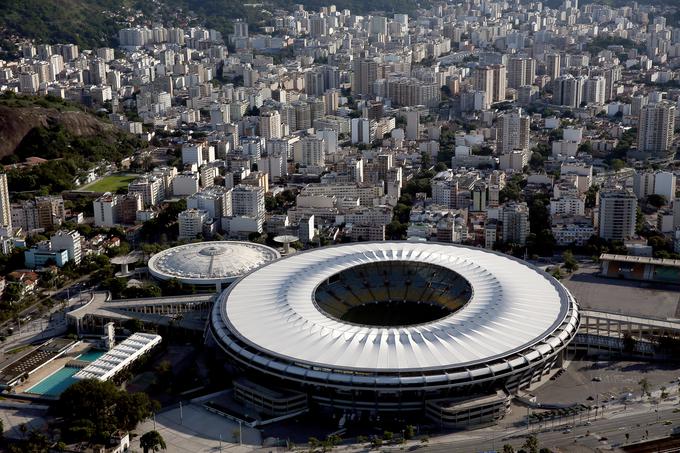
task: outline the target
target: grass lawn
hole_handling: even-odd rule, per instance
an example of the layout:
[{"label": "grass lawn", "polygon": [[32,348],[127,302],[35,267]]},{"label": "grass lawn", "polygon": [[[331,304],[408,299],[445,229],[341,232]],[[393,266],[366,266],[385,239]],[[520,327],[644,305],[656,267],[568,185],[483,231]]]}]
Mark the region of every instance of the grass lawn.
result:
[{"label": "grass lawn", "polygon": [[82,188],[81,190],[86,190],[96,192],[115,192],[120,188],[126,188],[130,182],[132,182],[139,175],[116,174],[106,176]]}]

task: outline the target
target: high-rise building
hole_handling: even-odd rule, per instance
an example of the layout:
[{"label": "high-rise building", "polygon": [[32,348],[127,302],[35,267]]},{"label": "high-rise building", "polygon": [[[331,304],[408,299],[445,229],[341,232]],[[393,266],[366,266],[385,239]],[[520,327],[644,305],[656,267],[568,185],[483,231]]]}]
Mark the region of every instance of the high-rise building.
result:
[{"label": "high-rise building", "polygon": [[601,238],[608,240],[617,240],[621,241],[634,236],[635,231],[637,208],[637,200],[634,194],[627,190],[623,189],[613,189],[600,192],[599,221],[599,234]]},{"label": "high-rise building", "polygon": [[10,229],[12,228],[12,219],[11,210],[8,187],[8,181],[6,173],[0,173],[0,227],[4,227]]},{"label": "high-rise building", "polygon": [[521,108],[516,111],[510,112],[504,114],[498,118],[497,125],[497,139],[496,146],[498,154],[506,154],[516,150],[520,150],[525,152],[529,151],[530,126],[530,119],[527,115],[523,114]]},{"label": "high-rise building", "polygon": [[35,205],[37,212],[39,227],[50,230],[57,226],[61,225],[65,220],[66,216],[65,212],[64,201],[61,196],[41,196],[35,198]]},{"label": "high-rise building", "polygon": [[663,101],[658,103],[645,105],[641,108],[638,132],[638,149],[644,152],[648,152],[656,154],[664,154],[669,151],[673,141],[676,110],[676,105]]},{"label": "high-rise building", "polygon": [[584,77],[574,77],[571,75],[559,76],[553,87],[553,104],[567,106],[574,108],[580,107],[583,100],[583,95],[585,79]]},{"label": "high-rise building", "polygon": [[117,206],[119,202],[119,198],[115,194],[107,193],[93,201],[94,221],[96,227],[112,227],[117,225]]},{"label": "high-rise building", "polygon": [[604,105],[606,98],[606,79],[602,76],[594,76],[589,78],[585,81],[584,92],[583,100],[590,104]]},{"label": "high-rise building", "polygon": [[82,238],[78,232],[74,230],[69,231],[63,230],[58,230],[50,239],[51,248],[53,251],[66,250],[68,254],[68,259],[76,264],[80,263],[82,255],[82,247],[81,242]]},{"label": "high-rise building", "polygon": [[249,35],[248,23],[240,19],[235,20],[233,25],[234,33],[234,38],[247,38]]},{"label": "high-rise building", "polygon": [[355,118],[351,120],[351,142],[354,144],[367,144],[371,143],[374,138],[375,130],[375,121],[370,120],[366,118]]},{"label": "high-rise building", "polygon": [[511,88],[518,89],[523,86],[533,85],[536,75],[536,63],[534,59],[526,57],[515,57],[509,59],[508,64],[507,73],[508,87]]},{"label": "high-rise building", "polygon": [[324,95],[325,115],[333,115],[337,112],[339,105],[340,93],[338,89],[332,89],[325,92]]},{"label": "high-rise building", "polygon": [[561,74],[561,57],[559,53],[551,53],[546,55],[546,71],[551,80],[556,80]]},{"label": "high-rise building", "polygon": [[324,140],[315,136],[306,136],[299,142],[301,143],[300,150],[300,155],[296,156],[296,161],[303,165],[312,166],[318,166],[322,167],[325,165],[324,144]]},{"label": "high-rise building", "polygon": [[378,62],[372,59],[363,58],[353,61],[352,88],[352,93],[368,96],[373,95],[373,84],[378,78]]},{"label": "high-rise building", "polygon": [[476,68],[473,75],[473,85],[476,90],[483,91],[489,96],[490,102],[493,103],[505,100],[507,81],[507,71],[505,65],[497,64],[496,65],[482,66]]},{"label": "high-rise building", "polygon": [[640,199],[646,198],[649,195],[654,193],[655,181],[654,173],[650,171],[646,171],[642,172],[636,172],[633,177],[633,190],[636,196]]},{"label": "high-rise building", "polygon": [[[153,175],[149,174],[140,177],[136,179],[128,185],[128,194],[139,194],[145,206],[156,206],[161,201],[165,199],[165,194],[163,180]],[[174,184],[177,181],[173,181]]]},{"label": "high-rise building", "polygon": [[502,233],[504,242],[522,245],[526,245],[526,239],[530,231],[529,214],[529,210],[526,203],[518,203],[512,202],[504,205],[501,209]]},{"label": "high-rise building", "polygon": [[489,66],[480,66],[475,68],[473,74],[473,85],[474,89],[486,93],[489,99],[492,99],[492,95],[494,83],[494,74],[493,69]]},{"label": "high-rise building", "polygon": [[419,138],[420,120],[420,110],[416,109],[409,109],[406,114],[407,121],[406,132],[406,138],[410,140],[416,140]]},{"label": "high-rise building", "polygon": [[179,235],[178,240],[187,240],[196,238],[203,233],[203,226],[211,217],[207,211],[195,209],[187,209],[178,214]]},{"label": "high-rise building", "polygon": [[606,82],[605,89],[605,101],[609,101],[615,97],[615,91],[614,89],[617,81],[621,80],[622,76],[622,70],[621,66],[614,66],[604,70],[603,73]]},{"label": "high-rise building", "polygon": [[265,211],[264,202],[264,189],[260,187],[245,185],[237,185],[232,192],[232,212],[234,216],[244,216],[256,218],[264,220]]},{"label": "high-rise building", "polygon": [[30,72],[26,73],[21,73],[19,76],[19,87],[21,92],[24,93],[34,94],[38,91],[40,84],[40,78],[38,74],[34,72]]},{"label": "high-rise building", "polygon": [[441,96],[440,86],[435,83],[426,83],[414,78],[400,77],[389,79],[387,85],[387,97],[392,100],[394,105],[407,106],[426,105],[432,107],[439,103]]},{"label": "high-rise building", "polygon": [[280,138],[282,137],[281,126],[281,117],[278,111],[274,110],[260,114],[260,135],[267,140]]},{"label": "high-rise building", "polygon": [[677,179],[674,173],[669,171],[657,171],[654,176],[654,194],[660,195],[664,196],[666,200],[670,202],[670,201],[675,199],[676,189],[677,183]]},{"label": "high-rise building", "polygon": [[308,95],[315,96],[319,96],[323,94],[326,88],[324,82],[324,76],[322,72],[318,70],[313,69],[305,73],[305,91]]},{"label": "high-rise building", "polygon": [[[297,101],[292,104],[294,108],[296,130],[306,130],[312,127],[312,123],[311,112],[309,103],[302,101]],[[292,127],[290,131],[293,131]]]}]

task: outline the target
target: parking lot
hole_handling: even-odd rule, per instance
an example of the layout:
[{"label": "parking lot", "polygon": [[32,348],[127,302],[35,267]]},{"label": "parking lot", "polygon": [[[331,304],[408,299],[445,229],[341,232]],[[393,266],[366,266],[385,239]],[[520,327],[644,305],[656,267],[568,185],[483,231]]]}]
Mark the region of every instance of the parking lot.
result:
[{"label": "parking lot", "polygon": [[607,312],[646,316],[654,318],[680,318],[680,287],[671,285],[652,284],[645,282],[604,278],[598,276],[599,268],[596,264],[583,267],[569,277],[561,281],[568,288],[582,308]]},{"label": "parking lot", "polygon": [[[638,400],[641,393],[639,382],[644,378],[648,381],[651,389],[657,389],[662,386],[669,388],[677,388],[677,379],[680,375],[680,366],[676,364],[625,361],[613,362],[581,361],[573,361],[560,376],[554,380],[550,380],[532,392],[540,402],[557,403],[577,403],[592,404],[591,397],[602,402],[609,400],[613,397],[618,400],[620,396],[630,392]],[[678,397],[678,392],[670,392],[670,397]]]}]

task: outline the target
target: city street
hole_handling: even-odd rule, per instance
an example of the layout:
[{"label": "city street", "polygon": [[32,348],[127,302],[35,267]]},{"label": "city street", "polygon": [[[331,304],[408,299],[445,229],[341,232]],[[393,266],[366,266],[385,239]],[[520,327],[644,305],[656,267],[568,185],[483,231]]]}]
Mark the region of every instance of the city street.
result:
[{"label": "city street", "polygon": [[[37,342],[56,336],[64,334],[67,329],[66,312],[76,308],[88,302],[91,296],[90,288],[85,282],[89,276],[85,276],[70,285],[55,292],[52,296],[55,300],[64,301],[55,304],[52,308],[38,316],[32,317],[27,321],[14,324],[12,334],[6,336],[6,340],[2,343],[0,351],[0,368],[17,358],[17,354],[8,354],[8,352],[29,344]],[[19,320],[23,319],[35,310],[34,306],[22,311]],[[6,329],[12,325],[14,321],[8,321],[2,327]]]},{"label": "city street", "polygon": [[[585,421],[568,429],[569,423],[553,428],[537,430],[532,428],[530,432],[538,436],[540,447],[560,448],[566,451],[572,450],[577,446],[585,448],[585,451],[593,451],[597,447],[606,449],[626,443],[626,432],[630,435],[628,442],[636,442],[648,436],[651,439],[667,436],[680,421],[680,414],[675,403],[675,407],[666,407],[656,412],[652,406],[646,405],[623,412],[606,413],[606,417],[589,422]],[[526,428],[518,429],[509,429],[500,433],[498,427],[450,435],[440,439],[431,440],[425,451],[432,452],[476,452],[500,450],[504,444],[511,444],[516,449],[524,443],[527,432]],[[663,424],[669,420],[673,424]],[[396,448],[389,451],[400,450]]]}]

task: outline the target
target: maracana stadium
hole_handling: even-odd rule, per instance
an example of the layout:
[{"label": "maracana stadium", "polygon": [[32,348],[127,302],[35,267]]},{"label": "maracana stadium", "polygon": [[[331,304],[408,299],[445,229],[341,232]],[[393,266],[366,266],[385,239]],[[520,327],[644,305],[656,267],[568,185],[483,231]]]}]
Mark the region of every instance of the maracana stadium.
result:
[{"label": "maracana stadium", "polygon": [[258,407],[261,412],[276,416],[309,409],[362,416],[367,414],[400,417],[425,415],[443,425],[455,427],[491,423],[505,415],[512,394],[541,380],[551,369],[562,365],[566,347],[580,327],[578,305],[564,286],[545,272],[521,260],[487,250],[467,246],[417,242],[373,242],[332,246],[299,253],[264,265],[238,279],[218,297],[211,314],[210,329],[214,339],[241,374],[235,381],[235,397]]}]

